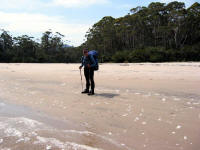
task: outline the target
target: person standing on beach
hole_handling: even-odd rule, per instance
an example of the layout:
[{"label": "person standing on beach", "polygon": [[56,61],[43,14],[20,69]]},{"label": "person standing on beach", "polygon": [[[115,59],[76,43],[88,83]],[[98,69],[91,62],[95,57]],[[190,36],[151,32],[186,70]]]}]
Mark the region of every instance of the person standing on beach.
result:
[{"label": "person standing on beach", "polygon": [[[94,81],[94,72],[96,64],[96,62],[93,56],[94,55],[90,55],[88,49],[83,49],[83,55],[81,60],[82,64],[81,65],[79,68],[81,70],[83,66],[84,68],[84,74],[86,82],[86,88],[83,92],[82,90],[82,94],[94,95],[95,82]],[[90,84],[91,86],[91,90],[89,90],[90,88]]]}]

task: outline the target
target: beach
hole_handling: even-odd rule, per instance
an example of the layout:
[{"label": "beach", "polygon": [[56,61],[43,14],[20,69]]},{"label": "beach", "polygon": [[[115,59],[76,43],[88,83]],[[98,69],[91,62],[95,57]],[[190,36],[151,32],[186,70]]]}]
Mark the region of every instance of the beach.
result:
[{"label": "beach", "polygon": [[9,64],[5,63],[0,64],[0,149],[12,149],[16,150],[39,149],[93,150],[195,150],[199,150],[200,144],[200,63],[188,62],[180,63],[120,63],[100,64],[99,71],[95,71],[95,96],[89,96],[85,94],[81,94],[83,82],[83,89],[85,85],[84,75],[82,70],[81,74],[83,78],[82,83],[79,69],[78,68],[80,64],[33,64],[13,63]]}]

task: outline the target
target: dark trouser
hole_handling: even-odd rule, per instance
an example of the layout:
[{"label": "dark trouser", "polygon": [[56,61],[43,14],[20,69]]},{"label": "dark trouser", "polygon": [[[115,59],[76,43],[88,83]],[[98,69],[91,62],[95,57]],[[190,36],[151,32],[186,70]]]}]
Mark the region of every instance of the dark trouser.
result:
[{"label": "dark trouser", "polygon": [[86,81],[86,89],[89,90],[91,84],[91,90],[94,90],[95,85],[94,80],[94,69],[93,68],[89,68],[85,67],[84,69],[84,73]]}]

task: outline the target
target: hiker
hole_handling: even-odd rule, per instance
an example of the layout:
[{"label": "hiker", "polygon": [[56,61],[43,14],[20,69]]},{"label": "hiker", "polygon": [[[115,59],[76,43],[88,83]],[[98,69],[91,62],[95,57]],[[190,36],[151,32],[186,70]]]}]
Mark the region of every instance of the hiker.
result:
[{"label": "hiker", "polygon": [[[86,88],[83,92],[82,90],[82,94],[87,93],[89,95],[94,95],[94,90],[95,86],[94,79],[94,71],[99,69],[96,69],[97,63],[95,60],[95,59],[93,55],[89,53],[88,49],[83,49],[83,55],[81,60],[82,62],[81,66],[79,67],[80,71],[84,65],[84,74],[86,81]],[[90,88],[90,84],[91,86],[91,90],[89,90]]]}]

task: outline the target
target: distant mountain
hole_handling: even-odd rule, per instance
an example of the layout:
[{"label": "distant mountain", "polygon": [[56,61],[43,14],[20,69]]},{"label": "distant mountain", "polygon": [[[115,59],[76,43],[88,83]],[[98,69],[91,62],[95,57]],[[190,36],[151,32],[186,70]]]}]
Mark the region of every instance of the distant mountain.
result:
[{"label": "distant mountain", "polygon": [[64,43],[63,48],[73,47],[73,46],[66,44],[65,45]]}]

